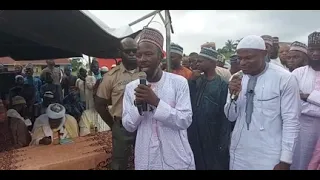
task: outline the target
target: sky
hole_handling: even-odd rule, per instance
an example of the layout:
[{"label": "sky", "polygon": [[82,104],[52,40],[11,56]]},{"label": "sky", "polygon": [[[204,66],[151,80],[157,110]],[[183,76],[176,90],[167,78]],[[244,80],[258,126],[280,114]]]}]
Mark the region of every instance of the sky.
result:
[{"label": "sky", "polygon": [[[315,31],[320,31],[320,23],[315,23],[315,19],[320,19],[320,10],[266,10],[264,11],[254,10],[183,10],[170,10],[174,32],[171,36],[171,41],[180,45],[184,48],[184,53],[188,54],[192,52],[199,52],[201,45],[207,42],[215,42],[218,49],[222,47],[228,39],[237,40],[247,35],[262,35],[266,34],[279,37],[280,42],[288,42],[299,41],[307,44],[307,35]],[[90,10],[90,12],[101,20],[108,26],[112,28],[117,28],[128,24],[153,11],[154,10]],[[160,30],[165,37],[165,28],[158,14],[153,20],[149,26]],[[137,31],[147,25],[151,18],[132,26],[133,31]],[[164,12],[161,13],[164,17]]]}]

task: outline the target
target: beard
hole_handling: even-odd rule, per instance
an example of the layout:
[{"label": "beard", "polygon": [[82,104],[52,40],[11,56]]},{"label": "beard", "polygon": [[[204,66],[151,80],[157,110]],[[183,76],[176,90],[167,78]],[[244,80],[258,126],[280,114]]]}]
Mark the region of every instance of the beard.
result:
[{"label": "beard", "polygon": [[320,68],[320,60],[313,60],[309,59],[308,62],[309,66],[311,66],[313,68]]}]

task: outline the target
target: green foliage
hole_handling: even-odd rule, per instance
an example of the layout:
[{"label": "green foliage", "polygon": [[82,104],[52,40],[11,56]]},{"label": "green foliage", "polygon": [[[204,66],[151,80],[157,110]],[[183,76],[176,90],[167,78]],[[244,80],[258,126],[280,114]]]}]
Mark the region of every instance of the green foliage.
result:
[{"label": "green foliage", "polygon": [[226,58],[227,62],[228,60],[229,62],[230,56],[234,54],[237,46],[240,41],[241,40],[232,41],[234,40],[228,40],[224,43],[226,44],[221,48],[217,49],[217,51],[221,54],[223,54]]},{"label": "green foliage", "polygon": [[82,58],[72,58],[71,61],[72,70],[75,72],[77,72],[79,70],[83,63],[82,60]]}]

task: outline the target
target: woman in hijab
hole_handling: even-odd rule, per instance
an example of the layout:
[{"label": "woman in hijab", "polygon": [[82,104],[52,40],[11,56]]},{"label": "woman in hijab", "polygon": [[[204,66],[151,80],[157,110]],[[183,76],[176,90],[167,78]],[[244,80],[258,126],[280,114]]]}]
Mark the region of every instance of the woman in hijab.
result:
[{"label": "woman in hijab", "polygon": [[61,104],[55,103],[49,105],[46,111],[46,114],[44,114],[40,116],[36,119],[32,133],[33,133],[32,138],[30,145],[48,145],[52,143],[54,139],[54,135],[58,133],[59,139],[61,140],[78,137],[79,135],[79,130],[77,122],[73,117],[65,113],[65,109]]}]

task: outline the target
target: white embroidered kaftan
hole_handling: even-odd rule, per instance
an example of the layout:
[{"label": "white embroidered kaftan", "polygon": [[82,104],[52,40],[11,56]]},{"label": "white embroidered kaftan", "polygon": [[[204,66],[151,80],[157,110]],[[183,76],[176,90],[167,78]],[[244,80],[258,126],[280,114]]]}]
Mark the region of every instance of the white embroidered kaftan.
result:
[{"label": "white embroidered kaftan", "polygon": [[242,90],[237,101],[231,103],[230,96],[227,97],[227,102],[225,106],[225,113],[227,118],[231,121],[236,121],[235,127],[232,134],[230,149],[230,170],[271,170],[281,161],[288,163],[292,163],[293,150],[299,131],[300,100],[298,84],[295,77],[291,73],[276,65],[270,63],[268,68],[263,74],[258,77],[256,86],[254,90],[252,119],[248,131],[246,121],[246,100],[247,84],[249,79],[249,75],[244,75],[242,79]]},{"label": "white embroidered kaftan", "polygon": [[151,83],[151,87],[160,100],[157,108],[153,107],[154,111],[145,112],[143,116],[140,116],[137,109],[134,105],[135,96],[134,93],[134,89],[139,85],[139,80],[135,80],[127,85],[125,90],[123,104],[123,112],[122,121],[123,125],[127,131],[132,132],[137,130],[137,134],[135,146],[135,170],[194,170],[195,168],[193,153],[189,144],[187,134],[187,129],[190,125],[192,121],[192,112],[189,89],[187,81],[184,77],[170,73],[164,72],[159,82],[155,83]]},{"label": "white embroidered kaftan", "polygon": [[297,78],[300,88],[300,92],[306,94],[310,94],[306,102],[301,100],[302,108],[301,116],[299,120],[300,120],[301,128],[296,148],[295,147],[293,163],[290,169],[299,170],[306,170],[311,159],[317,142],[320,137],[320,71],[315,71],[309,66],[305,66],[296,69],[291,73]]}]

